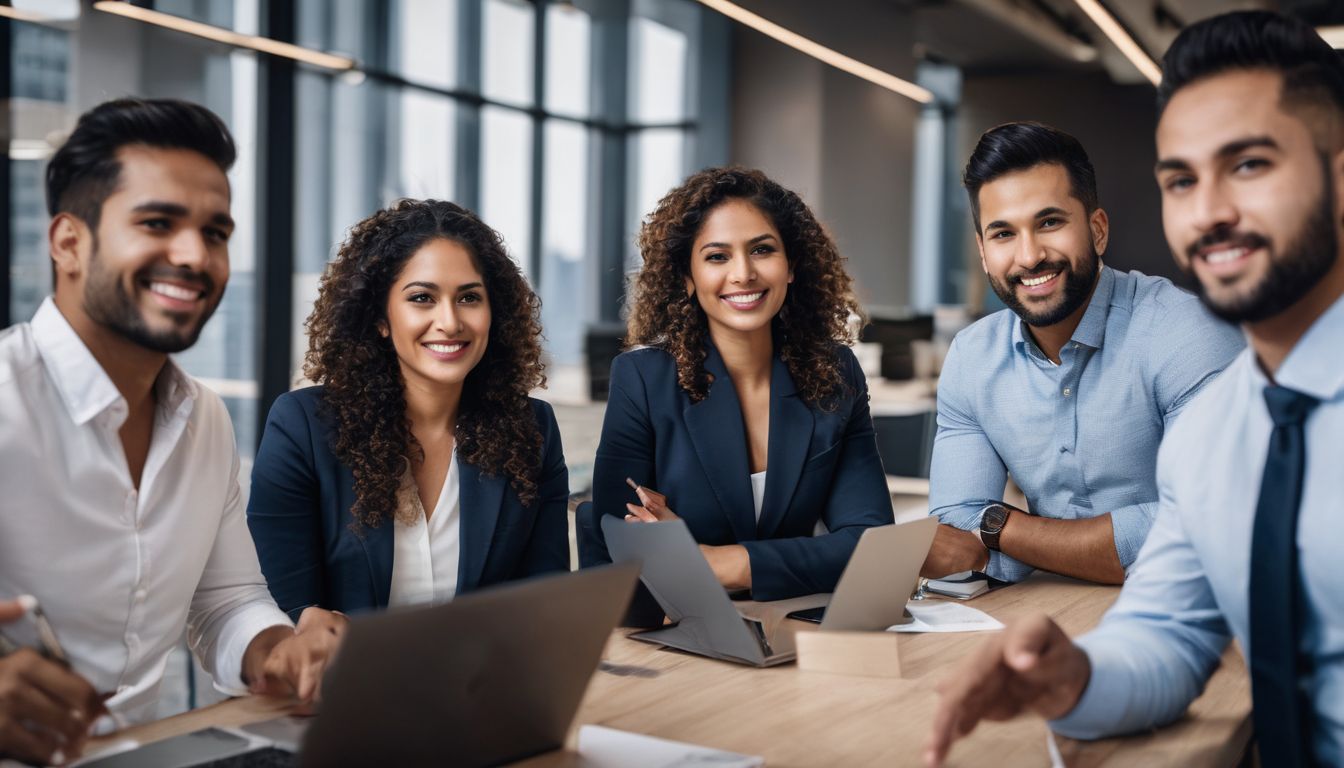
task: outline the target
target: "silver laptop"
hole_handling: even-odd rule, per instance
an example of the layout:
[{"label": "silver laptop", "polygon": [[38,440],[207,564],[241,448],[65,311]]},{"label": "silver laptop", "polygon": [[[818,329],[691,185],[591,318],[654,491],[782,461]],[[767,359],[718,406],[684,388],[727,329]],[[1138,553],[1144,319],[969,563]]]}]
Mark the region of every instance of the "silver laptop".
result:
[{"label": "silver laptop", "polygon": [[395,610],[353,618],[334,664],[325,677],[319,714],[311,722],[288,717],[239,729],[206,729],[86,763],[88,768],[174,768],[189,766],[325,766],[329,765],[482,766],[510,762],[561,747],[608,637],[627,609],[639,569],[633,564],[590,569],[487,589],[438,606]]},{"label": "silver laptop", "polygon": [[792,660],[796,656],[790,632],[777,633],[776,637],[768,637],[763,623],[740,613],[717,580],[683,520],[655,523],[630,523],[611,515],[603,515],[601,525],[608,550],[615,562],[642,563],[640,577],[673,624],[662,628],[631,634],[632,638],[715,658],[758,666],[768,666]]},{"label": "silver laptop", "polygon": [[912,619],[905,609],[907,601],[918,585],[919,572],[931,546],[938,524],[937,518],[929,516],[908,523],[868,528],[863,533],[826,607],[790,613],[790,617],[820,622],[821,630],[860,631],[880,631],[897,624],[907,623]]}]

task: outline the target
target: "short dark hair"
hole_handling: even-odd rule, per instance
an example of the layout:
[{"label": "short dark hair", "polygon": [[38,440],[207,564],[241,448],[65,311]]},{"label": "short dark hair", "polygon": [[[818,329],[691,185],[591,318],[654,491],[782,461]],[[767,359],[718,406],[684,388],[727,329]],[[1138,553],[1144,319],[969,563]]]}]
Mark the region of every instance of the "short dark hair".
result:
[{"label": "short dark hair", "polygon": [[1283,78],[1282,100],[1287,106],[1308,105],[1316,106],[1331,105],[1336,113],[1344,113],[1344,57],[1321,38],[1312,26],[1298,19],[1267,11],[1244,11],[1222,14],[1189,26],[1178,35],[1163,57],[1163,77],[1156,94],[1159,118],[1173,96],[1184,87],[1208,77],[1229,71],[1264,69],[1281,73]]},{"label": "short dark hair", "polygon": [[1099,206],[1095,171],[1081,143],[1074,137],[1050,126],[1035,122],[1011,122],[992,128],[981,136],[966,165],[961,179],[969,197],[969,202],[977,233],[980,229],[980,210],[978,194],[983,185],[1009,173],[1025,170],[1044,164],[1061,165],[1068,174],[1072,195],[1079,200],[1089,214]]},{"label": "short dark hair", "polygon": [[93,230],[97,228],[103,202],[116,189],[121,169],[116,153],[123,146],[140,145],[158,148],[191,150],[206,156],[226,174],[236,160],[237,150],[233,139],[223,120],[203,106],[182,100],[125,98],[105,102],[82,114],[70,136],[49,162],[46,173],[47,206],[51,217],[66,211],[80,218]]}]

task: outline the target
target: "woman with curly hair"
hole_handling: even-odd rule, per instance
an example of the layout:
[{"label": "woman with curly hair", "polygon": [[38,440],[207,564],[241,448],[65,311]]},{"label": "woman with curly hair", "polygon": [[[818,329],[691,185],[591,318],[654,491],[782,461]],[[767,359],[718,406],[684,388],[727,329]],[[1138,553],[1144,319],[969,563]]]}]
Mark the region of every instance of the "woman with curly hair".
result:
[{"label": "woman with curly hair", "polygon": [[[638,241],[645,264],[636,281],[626,351],[612,363],[608,405],[594,468],[593,516],[582,521],[581,553],[584,566],[609,561],[599,523],[606,514],[634,523],[683,518],[721,584],[730,590],[749,590],[756,600],[770,600],[833,590],[863,529],[894,522],[869,410],[866,383],[851,349],[850,315],[861,313],[834,243],[801,199],[760,172],[741,168],[714,168],[697,173],[666,195],[643,225]],[[656,624],[663,615],[643,590],[627,621],[637,624]]]},{"label": "woman with curly hair", "polygon": [[307,322],[309,343],[304,372],[319,385],[281,395],[271,409],[254,466],[248,520],[268,585],[280,607],[295,616],[307,605],[346,611],[443,600],[490,584],[568,568],[567,472],[553,411],[527,393],[544,382],[540,353],[539,302],[495,232],[471,212],[449,202],[402,200],[356,224],[323,277],[314,309]]}]

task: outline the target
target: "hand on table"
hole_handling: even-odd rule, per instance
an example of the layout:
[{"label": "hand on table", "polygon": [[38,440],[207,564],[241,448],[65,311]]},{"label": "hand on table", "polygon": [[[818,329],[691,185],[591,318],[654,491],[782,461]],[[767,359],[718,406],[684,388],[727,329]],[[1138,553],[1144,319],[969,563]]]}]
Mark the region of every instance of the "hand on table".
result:
[{"label": "hand on table", "polygon": [[[88,682],[71,670],[29,648],[24,648],[0,659],[0,757],[8,757],[35,764],[60,764],[81,755],[91,724],[106,711],[101,697]],[[14,621],[24,615],[24,609],[15,601],[0,601],[0,623]]]},{"label": "hand on table", "polygon": [[293,696],[306,703],[319,700],[322,675],[338,649],[348,623],[344,615],[313,606],[304,610],[295,628],[272,627],[259,634],[249,646],[244,664],[245,678],[251,693],[270,696]]},{"label": "hand on table", "polygon": [[1029,710],[1051,720],[1065,715],[1075,707],[1090,679],[1090,663],[1085,653],[1050,619],[1042,615],[1015,622],[986,642],[953,675],[939,684],[940,699],[924,754],[926,766],[939,766],[954,741],[970,733],[981,719],[1007,720]]},{"label": "hand on table", "polygon": [[982,571],[988,566],[989,551],[976,533],[959,529],[945,524],[939,524],[932,544],[919,574],[926,578],[939,578],[949,574],[967,571]]}]

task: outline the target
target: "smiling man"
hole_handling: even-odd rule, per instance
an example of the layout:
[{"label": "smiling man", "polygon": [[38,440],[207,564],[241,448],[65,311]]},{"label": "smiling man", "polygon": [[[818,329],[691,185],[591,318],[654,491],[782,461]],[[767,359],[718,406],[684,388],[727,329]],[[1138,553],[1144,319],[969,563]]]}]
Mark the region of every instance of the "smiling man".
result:
[{"label": "smiling man", "polygon": [[[198,105],[175,101],[124,100],[105,103],[86,113],[48,166],[49,242],[56,289],[31,320],[0,333],[0,596],[37,595],[69,658],[66,666],[27,650],[0,658],[0,755],[45,765],[77,756],[94,718],[107,708],[127,722],[151,719],[167,657],[185,632],[195,653],[223,691],[312,695],[345,620],[318,609],[300,618],[298,633],[267,592],[240,504],[237,455],[229,417],[221,400],[179,369],[168,356],[191,346],[220,301],[229,277],[228,245],[233,229],[227,173],[237,151],[221,119]],[[3,632],[18,643],[37,646],[31,625],[12,622]]]},{"label": "smiling man", "polygon": [[[1009,308],[973,324],[954,339],[938,385],[938,428],[932,460],[930,506],[942,521],[922,573],[931,577],[972,569],[1006,581],[1018,581],[1037,568],[1099,582],[1121,583],[1147,535],[1157,508],[1156,454],[1165,430],[1191,397],[1230,362],[1245,343],[1235,328],[1212,317],[1194,297],[1161,278],[1113,270],[1100,262],[1109,240],[1109,219],[1099,204],[1093,167],[1079,141],[1057,130],[1037,123],[1010,123],[983,134],[964,172],[982,265],[995,292]],[[1025,494],[1029,510],[1020,510],[1000,502],[1009,473]]]},{"label": "smiling man", "polygon": [[1157,143],[1164,230],[1178,264],[1197,278],[1202,299],[1213,311],[1241,325],[1251,346],[1194,400],[1164,440],[1158,460],[1159,512],[1151,534],[1119,598],[1098,629],[1074,643],[1044,615],[1014,623],[986,645],[946,684],[925,758],[940,763],[952,742],[984,718],[1009,719],[1026,710],[1056,719],[1051,728],[1079,739],[1142,731],[1177,719],[1201,691],[1234,636],[1249,660],[1256,743],[1265,766],[1344,765],[1344,596],[1339,555],[1344,546],[1344,304],[1344,60],[1306,23],[1262,11],[1218,16],[1182,31],[1164,58]]}]

